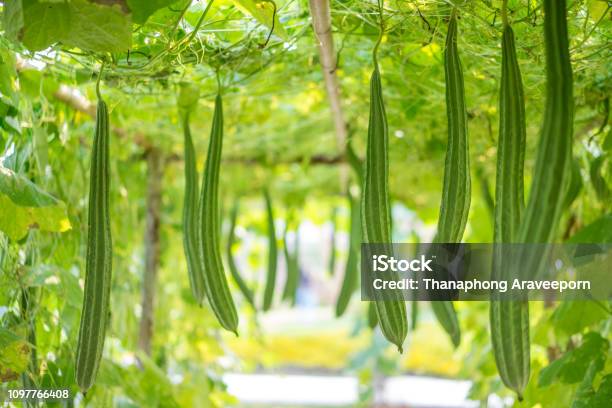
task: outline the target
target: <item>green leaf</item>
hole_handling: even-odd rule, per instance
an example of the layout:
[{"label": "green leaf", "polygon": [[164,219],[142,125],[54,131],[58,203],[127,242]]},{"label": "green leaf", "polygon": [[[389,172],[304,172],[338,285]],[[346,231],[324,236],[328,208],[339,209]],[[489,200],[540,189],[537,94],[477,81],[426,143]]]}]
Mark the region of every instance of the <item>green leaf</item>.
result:
[{"label": "green leaf", "polygon": [[0,217],[0,231],[5,232],[12,240],[20,240],[30,228],[38,228],[45,231],[62,232],[72,228],[67,217],[65,204],[42,190],[26,178],[5,167],[0,166],[0,208],[2,208],[2,217]]},{"label": "green leaf", "polygon": [[[85,50],[99,52],[119,52],[127,50],[131,44],[131,16],[128,12],[127,6],[123,8],[117,4],[110,6],[89,2],[85,0],[73,0],[69,2],[46,2],[38,0],[22,0],[22,14],[19,13],[19,5],[14,5],[5,12],[5,17],[6,30],[19,40],[29,49],[33,51],[43,50],[52,45],[59,42]],[[11,19],[12,15],[23,18]]]},{"label": "green leaf", "polygon": [[129,14],[125,14],[120,7],[116,5],[111,7],[98,4],[90,3],[84,0],[72,0],[70,3],[70,28],[66,34],[61,40],[65,43],[86,50],[101,52],[125,52],[131,47],[131,19]]},{"label": "green leaf", "polygon": [[607,408],[612,400],[612,374],[607,374],[609,375],[604,376],[600,383],[598,390],[592,395],[584,405],[585,407],[594,408]]},{"label": "green leaf", "polygon": [[259,0],[232,0],[236,7],[244,13],[253,17],[260,23],[266,26],[273,31],[273,34],[284,40],[288,40],[289,38],[286,32],[278,19],[278,15],[274,15],[274,9],[275,7],[273,2],[269,0],[257,1]]},{"label": "green leaf", "polygon": [[40,189],[31,181],[9,169],[2,166],[0,169],[0,193],[5,195],[16,204],[21,206],[36,207],[41,207],[57,205],[58,203],[57,199]]},{"label": "green leaf", "polygon": [[19,375],[26,370],[29,360],[30,348],[28,344],[25,340],[14,333],[6,329],[0,328],[0,383],[17,379]]},{"label": "green leaf", "polygon": [[164,401],[163,407],[172,408],[179,406],[175,399],[174,392],[174,386],[170,382],[164,371],[160,369],[150,357],[143,353],[138,352],[136,356],[142,368],[138,368],[134,366],[122,367],[108,360],[102,360],[97,383],[109,386],[122,387],[126,395],[138,406],[154,406],[159,405],[159,401]]},{"label": "green leaf", "polygon": [[564,355],[547,366],[540,373],[538,384],[542,387],[549,385],[556,380],[568,384],[573,384],[582,381],[587,373],[593,376],[604,368],[609,348],[609,341],[596,332],[589,332],[583,336],[582,344],[578,348],[567,351]]},{"label": "green leaf", "polygon": [[44,76],[42,72],[35,69],[27,69],[19,72],[19,78],[20,90],[29,97],[36,98],[42,95],[47,99],[51,99],[60,86],[53,78]]},{"label": "green leaf", "polygon": [[592,223],[582,228],[567,241],[569,243],[612,243],[612,214],[606,214]]},{"label": "green leaf", "polygon": [[144,24],[150,16],[158,10],[177,2],[177,0],[127,0],[127,3],[132,13],[132,18],[135,24]]},{"label": "green leaf", "polygon": [[6,37],[13,41],[17,41],[19,32],[23,26],[23,10],[21,1],[4,1],[3,4],[3,26],[5,29],[5,33]]},{"label": "green leaf", "polygon": [[562,332],[569,336],[579,332],[585,328],[591,326],[607,317],[605,310],[594,302],[586,301],[566,301],[560,303],[554,312],[551,318],[556,331]]},{"label": "green leaf", "polygon": [[567,353],[562,356],[545,367],[540,371],[538,382],[538,387],[545,387],[551,385],[555,381],[559,374],[559,373],[566,363],[569,358],[571,354]]},{"label": "green leaf", "polygon": [[7,347],[14,342],[22,340],[22,338],[16,334],[9,330],[4,328],[0,328],[0,349]]},{"label": "green leaf", "polygon": [[14,22],[15,25],[11,25],[6,29],[14,32],[18,32],[17,39],[21,41],[27,48],[33,51],[42,50],[66,37],[70,24],[70,7],[68,3],[46,3],[35,0],[22,0],[23,8],[23,20]]},{"label": "green leaf", "polygon": [[581,346],[571,351],[570,357],[560,372],[560,378],[561,382],[570,384],[579,382],[583,379],[589,369],[590,364],[594,364],[598,367],[596,372],[600,371],[604,366],[606,360],[609,347],[609,341],[596,332],[589,332],[583,338],[583,342]]},{"label": "green leaf", "polygon": [[[18,107],[19,97],[14,80],[16,76],[14,55],[5,49],[0,49],[0,103],[5,103],[7,106],[7,111],[9,106]],[[0,112],[0,117],[6,115],[6,112]]]},{"label": "green leaf", "polygon": [[589,0],[587,5],[589,12],[589,16],[591,20],[596,22],[600,20],[604,16],[608,9],[605,0]]},{"label": "green leaf", "polygon": [[590,363],[583,379],[580,383],[576,390],[575,398],[572,404],[571,408],[588,408],[592,407],[590,400],[594,393],[593,385],[595,378],[597,374],[603,367],[603,363],[597,360],[595,360]]}]

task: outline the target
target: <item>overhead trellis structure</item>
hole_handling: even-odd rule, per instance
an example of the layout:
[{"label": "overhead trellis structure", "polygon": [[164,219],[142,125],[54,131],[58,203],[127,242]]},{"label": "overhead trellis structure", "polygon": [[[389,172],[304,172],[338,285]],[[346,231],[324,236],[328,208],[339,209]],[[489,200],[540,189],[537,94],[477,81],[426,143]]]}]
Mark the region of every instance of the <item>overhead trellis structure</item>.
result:
[{"label": "overhead trellis structure", "polygon": [[[227,142],[223,163],[299,166],[343,163],[347,135],[354,134],[356,151],[363,158],[367,125],[367,85],[369,57],[380,27],[377,1],[284,0],[140,1],[136,0],[48,2],[39,0],[34,2],[12,1],[3,5],[3,46],[18,53],[17,63],[3,62],[19,83],[52,102],[64,102],[77,111],[92,114],[93,84],[102,61],[107,61],[103,80],[105,93],[113,94],[110,103],[113,128],[124,139],[143,151],[158,143],[168,160],[182,159],[176,102],[179,85],[187,83],[200,87],[203,112],[192,119],[193,132],[206,134],[219,76],[226,100]],[[452,4],[456,4],[460,20],[460,45],[464,61],[468,116],[473,156],[485,180],[495,177],[489,151],[495,146],[497,122],[497,85],[500,62],[499,42],[503,28],[500,1],[405,0],[384,3],[383,15],[385,30],[379,52],[382,79],[385,84],[391,145],[390,156],[392,195],[416,205],[420,198],[404,195],[399,187],[408,183],[423,188],[422,202],[434,202],[444,154],[445,121],[440,114],[444,108],[443,49]],[[606,64],[609,6],[597,0],[582,0],[569,4],[572,61],[576,75],[576,94],[588,95],[577,105],[576,126],[578,138],[589,138],[606,119],[604,107],[611,84]],[[508,16],[522,42],[517,45],[518,58],[524,70],[528,133],[536,134],[543,104],[543,13],[539,1],[508,1]],[[417,175],[401,170],[406,163],[418,163],[424,171]],[[342,179],[332,174],[320,180],[335,180],[339,194],[344,189]],[[533,151],[534,143],[529,138],[527,152]],[[333,167],[322,172],[338,172]]]}]

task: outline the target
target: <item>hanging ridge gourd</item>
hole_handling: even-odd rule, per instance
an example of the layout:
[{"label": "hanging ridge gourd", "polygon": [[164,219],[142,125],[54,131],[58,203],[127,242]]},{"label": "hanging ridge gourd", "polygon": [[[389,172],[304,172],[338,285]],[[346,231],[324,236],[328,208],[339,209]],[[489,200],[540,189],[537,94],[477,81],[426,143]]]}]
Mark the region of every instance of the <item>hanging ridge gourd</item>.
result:
[{"label": "hanging ridge gourd", "polygon": [[349,243],[348,255],[346,263],[344,276],[336,304],[335,312],[337,317],[342,316],[346,310],[352,295],[356,289],[359,277],[359,262],[361,234],[361,220],[359,199],[353,198],[350,192],[346,192],[350,208],[350,220]]},{"label": "hanging ridge gourd", "polygon": [[345,155],[348,162],[353,171],[358,183],[360,187],[363,185],[363,161],[359,158],[354,149],[352,142],[352,135],[349,135],[349,138],[347,139],[346,150]]},{"label": "hanging ridge gourd", "polygon": [[[517,242],[522,212],[524,208],[524,187],[523,176],[526,134],[524,98],[521,74],[517,58],[513,31],[507,20],[507,5],[505,0],[502,7],[503,30],[502,41],[502,68],[499,109],[500,113],[494,216],[494,242],[502,244]],[[527,301],[501,300],[492,295],[490,306],[490,316],[491,338],[496,364],[501,378],[505,385],[516,392],[520,400],[529,379],[530,367],[529,320],[529,305]],[[501,266],[514,260],[504,258],[505,251],[495,246],[493,262],[493,280],[512,280]]]},{"label": "hanging ridge gourd", "polygon": [[[392,244],[391,233],[388,182],[388,133],[387,122],[383,99],[381,80],[377,60],[377,50],[383,34],[382,5],[379,1],[379,8],[381,16],[381,29],[380,36],[373,52],[374,69],[370,81],[370,111],[368,131],[366,157],[364,169],[364,180],[361,207],[363,237],[364,243]],[[396,291],[391,293],[398,298],[391,300],[381,300],[379,292],[374,291],[375,300],[374,302],[380,328],[387,339],[398,347],[400,354],[403,350],[403,342],[407,334],[408,327],[405,304]]]},{"label": "hanging ridge gourd", "polygon": [[[567,190],[571,180],[571,173],[573,126],[573,98],[572,71],[570,63],[565,1],[544,0],[544,30],[546,57],[546,91],[545,112],[537,152],[529,199],[518,230],[518,243],[548,243],[554,240],[562,210],[565,206]],[[500,374],[505,383],[509,379],[509,386],[517,391],[519,398],[528,381],[529,373],[529,361],[528,328],[528,314],[523,309],[513,311],[512,321],[514,336],[521,336],[520,344],[515,344],[514,357],[510,365],[501,365]],[[539,272],[543,256],[532,251],[524,251],[519,260],[501,265],[501,273],[525,279],[534,279]],[[521,358],[516,359],[517,353],[521,353]],[[505,271],[510,263],[510,272]]]},{"label": "hanging ridge gourd", "polygon": [[329,272],[330,276],[333,276],[335,272],[336,258],[336,237],[337,221],[337,217],[338,207],[334,206],[331,213],[331,228],[332,226],[330,237],[330,251],[329,268]]},{"label": "hanging ridge gourd", "polygon": [[220,247],[220,220],[218,189],[220,164],[221,160],[223,139],[223,112],[221,95],[219,93],[215,100],[215,107],[201,192],[200,203],[201,224],[199,241],[202,249],[203,280],[206,296],[217,319],[223,328],[237,334],[238,318],[235,306],[226,278],[222,261]]},{"label": "hanging ridge gourd", "polygon": [[577,158],[572,158],[570,181],[569,181],[567,190],[565,195],[563,208],[568,209],[572,204],[578,196],[583,187],[583,182],[580,168],[580,164]]},{"label": "hanging ridge gourd", "polygon": [[[417,291],[412,291],[412,298],[410,302],[410,329],[414,331],[417,327],[418,318],[419,312],[419,297]],[[414,230],[412,233],[412,239],[415,245],[414,248],[415,248],[414,255],[417,255],[420,242],[419,237]]]},{"label": "hanging ridge gourd", "polygon": [[[434,241],[438,243],[460,243],[464,233],[470,206],[471,194],[471,186],[469,160],[468,135],[463,73],[457,45],[457,9],[453,9],[451,15],[448,27],[444,57],[448,130],[448,138],[445,163],[442,197],[439,216],[437,234]],[[433,301],[431,305],[436,318],[451,338],[452,343],[457,347],[460,342],[460,327],[453,304],[449,301]]]},{"label": "hanging ridge gourd", "polygon": [[283,300],[288,300],[291,305],[295,305],[296,301],[300,275],[299,264],[299,226],[295,231],[294,247],[293,252],[289,251],[287,236],[290,221],[287,219],[286,227],[283,236],[283,242],[285,259],[287,267],[287,278],[283,292],[282,297]]},{"label": "hanging ridge gourd", "polygon": [[227,261],[231,275],[244,297],[254,310],[256,309],[253,293],[239,273],[232,251],[235,240],[235,230],[237,223],[239,204],[239,200],[235,200],[230,213],[230,226],[228,236],[226,252],[227,256]]},{"label": "hanging ridge gourd", "polygon": [[[519,231],[519,242],[528,243],[549,243],[554,241],[564,205],[565,197],[571,177],[574,107],[572,70],[569,51],[566,10],[566,2],[562,0],[544,0],[544,37],[546,61],[546,95],[544,116],[537,151],[529,197]],[[540,269],[543,257],[534,250],[521,257],[520,270],[522,276],[532,280]]]},{"label": "hanging ridge gourd", "polygon": [[198,230],[199,226],[198,211],[198,177],[196,165],[195,151],[189,125],[189,118],[190,112],[185,112],[183,119],[184,143],[185,189],[183,207],[183,245],[186,258],[190,285],[194,299],[201,305],[205,299],[204,281],[201,256],[201,245],[198,241]]},{"label": "hanging ridge gourd", "polygon": [[[348,162],[356,178],[357,186],[354,195],[349,185],[346,194],[349,205],[350,215],[349,250],[345,268],[345,272],[336,304],[336,316],[341,317],[347,309],[351,296],[358,286],[359,276],[359,271],[360,249],[362,236],[361,215],[361,187],[363,184],[363,163],[356,153],[353,146],[353,135],[349,134],[346,145],[345,154]],[[372,302],[368,308],[368,325],[373,324],[372,329],[377,325],[377,318],[373,320],[372,315],[376,316],[376,312]]]},{"label": "hanging ridge gourd", "polygon": [[374,302],[369,302],[367,312],[367,323],[369,328],[373,330],[374,329],[375,329],[378,324],[378,317],[376,309],[375,304]]},{"label": "hanging ridge gourd", "polygon": [[273,209],[270,195],[267,189],[263,190],[266,208],[268,231],[268,264],[265,288],[264,293],[263,310],[268,312],[273,302],[276,283],[277,265],[277,248]]},{"label": "hanging ridge gourd", "polygon": [[112,274],[112,241],[110,225],[110,213],[109,186],[110,182],[109,159],[109,119],[107,106],[101,96],[99,89],[99,83],[102,73],[101,69],[96,88],[98,99],[96,114],[96,127],[92,150],[90,170],[90,185],[88,209],[88,223],[87,252],[84,293],[76,357],[76,380],[83,394],[94,384],[103,351],[106,331],[110,317],[110,294]]}]

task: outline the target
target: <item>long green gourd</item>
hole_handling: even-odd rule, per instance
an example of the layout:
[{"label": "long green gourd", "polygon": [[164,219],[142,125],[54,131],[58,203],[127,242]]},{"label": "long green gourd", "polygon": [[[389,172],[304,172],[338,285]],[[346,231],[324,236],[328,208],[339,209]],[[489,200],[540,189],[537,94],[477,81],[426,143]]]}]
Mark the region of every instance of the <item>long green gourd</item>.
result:
[{"label": "long green gourd", "polygon": [[[524,193],[523,176],[526,134],[524,99],[522,80],[515,47],[514,33],[507,20],[507,5],[505,0],[502,7],[504,26],[502,38],[502,69],[500,93],[500,118],[494,215],[494,242],[503,244],[517,242],[518,231],[524,206]],[[516,392],[520,399],[529,378],[530,367],[529,318],[529,303],[524,301],[496,300],[493,296],[490,305],[490,316],[491,338],[496,364],[503,383]],[[507,280],[511,278],[501,266],[514,260],[504,258],[505,251],[495,248],[493,266],[493,278],[497,280]]]},{"label": "long green gourd", "polygon": [[568,209],[578,196],[583,187],[583,182],[580,167],[579,161],[575,158],[572,159],[570,181],[569,181],[567,190],[565,195],[563,208]]},{"label": "long green gourd", "polygon": [[[377,50],[381,39],[380,36],[373,53],[374,70],[370,82],[370,111],[364,177],[361,211],[363,238],[364,243],[391,244],[391,233],[388,182],[388,135],[387,120],[383,100],[381,80],[377,60]],[[399,351],[403,350],[403,342],[407,334],[408,327],[405,304],[402,298],[390,300],[382,300],[380,293],[375,291],[373,296],[378,297],[374,302],[378,318],[379,325],[385,337],[391,342],[397,346]],[[380,10],[382,22],[382,4]],[[381,37],[384,32],[381,26]]]},{"label": "long green gourd", "polygon": [[346,146],[346,156],[347,160],[355,175],[357,179],[359,187],[363,185],[363,161],[359,158],[354,149],[352,142],[352,135],[349,135]]},{"label": "long green gourd", "polygon": [[268,229],[268,267],[265,287],[264,292],[263,310],[268,311],[272,305],[275,291],[277,270],[277,249],[276,234],[274,220],[274,214],[270,195],[267,189],[264,189],[264,196],[266,208]]},{"label": "long green gourd", "polygon": [[287,236],[290,222],[288,219],[283,236],[283,248],[287,269],[287,277],[282,296],[282,300],[288,300],[291,305],[295,305],[300,275],[299,266],[299,226],[295,231],[295,240],[293,253],[289,250]]},{"label": "long green gourd", "polygon": [[[546,56],[546,97],[544,118],[539,141],[529,198],[519,230],[519,242],[530,243],[548,243],[554,241],[564,204],[564,197],[571,178],[571,170],[574,108],[572,70],[570,61],[566,12],[566,2],[562,0],[544,0],[544,32]],[[530,251],[521,258],[520,270],[525,278],[533,279],[535,274],[540,270],[543,257],[535,251]]]},{"label": "long green gourd", "polygon": [[112,274],[112,241],[110,225],[110,218],[109,185],[110,181],[109,162],[109,120],[107,106],[100,95],[98,82],[96,91],[98,96],[96,119],[96,129],[93,143],[90,173],[90,181],[86,270],[83,302],[76,356],[76,382],[84,393],[94,384],[103,350],[106,330],[108,325],[110,314],[110,294]]},{"label": "long green gourd", "polygon": [[[347,161],[351,167],[356,178],[359,186],[363,186],[363,160],[361,160],[355,151],[352,134],[350,134],[346,142],[346,151],[345,153]],[[357,206],[354,215],[351,207],[351,238],[354,238],[357,245],[357,258],[354,258],[358,269],[361,249],[360,251],[362,234],[361,222],[353,229],[352,225],[353,219],[353,215],[358,216],[361,220],[361,206]],[[371,301],[368,306],[368,311],[367,316],[368,326],[373,330],[378,324],[378,317],[376,314],[376,308]],[[346,271],[350,270],[349,261],[353,262],[353,259],[347,260]],[[350,190],[348,193],[349,199],[349,204],[353,199]],[[361,194],[361,187],[357,193],[357,194]],[[353,235],[353,230],[354,230],[357,235]],[[336,310],[336,315],[338,312],[338,307]],[[362,201],[360,197],[358,201]],[[337,303],[341,302],[339,299]]]},{"label": "long green gourd", "polygon": [[204,285],[204,281],[201,256],[200,252],[201,248],[198,242],[198,177],[196,167],[195,151],[189,124],[189,112],[185,112],[183,120],[184,141],[185,189],[183,207],[183,245],[187,263],[190,286],[195,300],[201,305],[204,301],[205,296]]},{"label": "long green gourd", "polygon": [[200,218],[201,224],[199,240],[202,250],[203,279],[206,296],[217,319],[223,328],[237,334],[238,318],[234,302],[227,281],[222,261],[220,246],[220,218],[218,193],[219,177],[223,140],[223,111],[221,94],[216,96],[213,120],[200,198]]},{"label": "long green gourd", "polygon": [[335,272],[336,260],[336,240],[337,218],[337,214],[338,210],[336,206],[334,206],[331,213],[331,218],[332,228],[330,240],[330,251],[329,268],[328,266],[330,276],[333,276]]},{"label": "long green gourd", "polygon": [[[439,216],[437,236],[434,242],[443,243],[457,243],[461,242],[467,221],[470,206],[471,184],[470,178],[468,137],[463,74],[457,46],[457,10],[453,9],[449,23],[444,58],[445,64],[446,99],[448,130],[448,139],[446,155],[442,197]],[[460,328],[453,304],[449,301],[435,301],[431,303],[433,312],[455,346],[460,343]]]},{"label": "long green gourd", "polygon": [[419,305],[419,301],[415,299],[414,298],[411,302],[411,317],[410,322],[411,324],[410,329],[415,330],[417,326],[418,321],[419,309],[418,311]]},{"label": "long green gourd", "polygon": [[[544,31],[546,54],[546,102],[544,118],[538,147],[529,200],[518,230],[518,243],[548,243],[554,241],[561,213],[566,203],[567,190],[571,180],[573,125],[573,94],[572,73],[569,50],[565,1],[544,0]],[[503,316],[512,320],[509,324],[516,339],[506,339],[507,342],[514,342],[512,359],[505,361],[506,365],[498,366],[502,378],[506,384],[517,392],[519,398],[528,381],[529,373],[529,342],[527,301],[522,301],[512,312],[513,316]],[[521,254],[520,259],[503,265],[501,273],[506,273],[506,267],[510,264],[511,276],[532,279],[539,273],[543,256],[535,251],[527,250]],[[510,345],[505,344],[506,351],[510,353]]]},{"label": "long green gourd", "polygon": [[230,213],[230,226],[228,236],[226,251],[227,261],[231,275],[244,297],[254,310],[256,308],[253,293],[240,274],[236,265],[232,250],[235,240],[235,230],[237,222],[239,207],[239,200],[235,200]]},{"label": "long green gourd", "polygon": [[301,274],[299,261],[300,257],[300,250],[299,252],[300,244],[300,226],[298,225],[295,231],[295,238],[294,251],[292,255],[292,261],[291,266],[292,270],[293,282],[291,287],[290,294],[291,305],[295,305],[297,300],[297,293],[300,281]]},{"label": "long green gourd", "polygon": [[336,304],[335,312],[337,317],[342,316],[346,310],[352,295],[357,287],[359,276],[358,268],[359,268],[360,245],[361,239],[361,220],[359,200],[353,198],[349,191],[347,192],[350,208],[350,224],[349,243],[348,256],[345,268],[345,271],[339,295]]},{"label": "long green gourd", "polygon": [[606,161],[607,155],[603,154],[591,160],[589,168],[589,178],[598,198],[601,202],[605,204],[610,202],[610,190],[606,180],[603,176],[601,171]]},{"label": "long green gourd", "polygon": [[367,315],[367,323],[369,328],[372,329],[376,328],[378,324],[378,317],[376,309],[375,304],[374,302],[369,302],[368,306]]}]

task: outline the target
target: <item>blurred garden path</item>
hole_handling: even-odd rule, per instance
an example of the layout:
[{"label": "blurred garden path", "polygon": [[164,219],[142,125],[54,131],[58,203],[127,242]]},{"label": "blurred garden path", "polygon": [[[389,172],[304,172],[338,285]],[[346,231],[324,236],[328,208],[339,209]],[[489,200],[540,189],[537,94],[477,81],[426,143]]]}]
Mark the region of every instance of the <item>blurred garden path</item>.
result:
[{"label": "blurred garden path", "polygon": [[[243,407],[353,407],[358,404],[359,394],[358,378],[350,376],[261,374],[238,374],[228,373],[223,376],[223,380],[227,384],[229,393],[237,397]],[[471,382],[420,376],[399,376],[386,378],[382,386],[382,394],[379,399],[385,407],[436,408],[470,408],[479,406],[478,402],[467,400]],[[490,401],[489,407],[502,407],[501,401]]]}]

